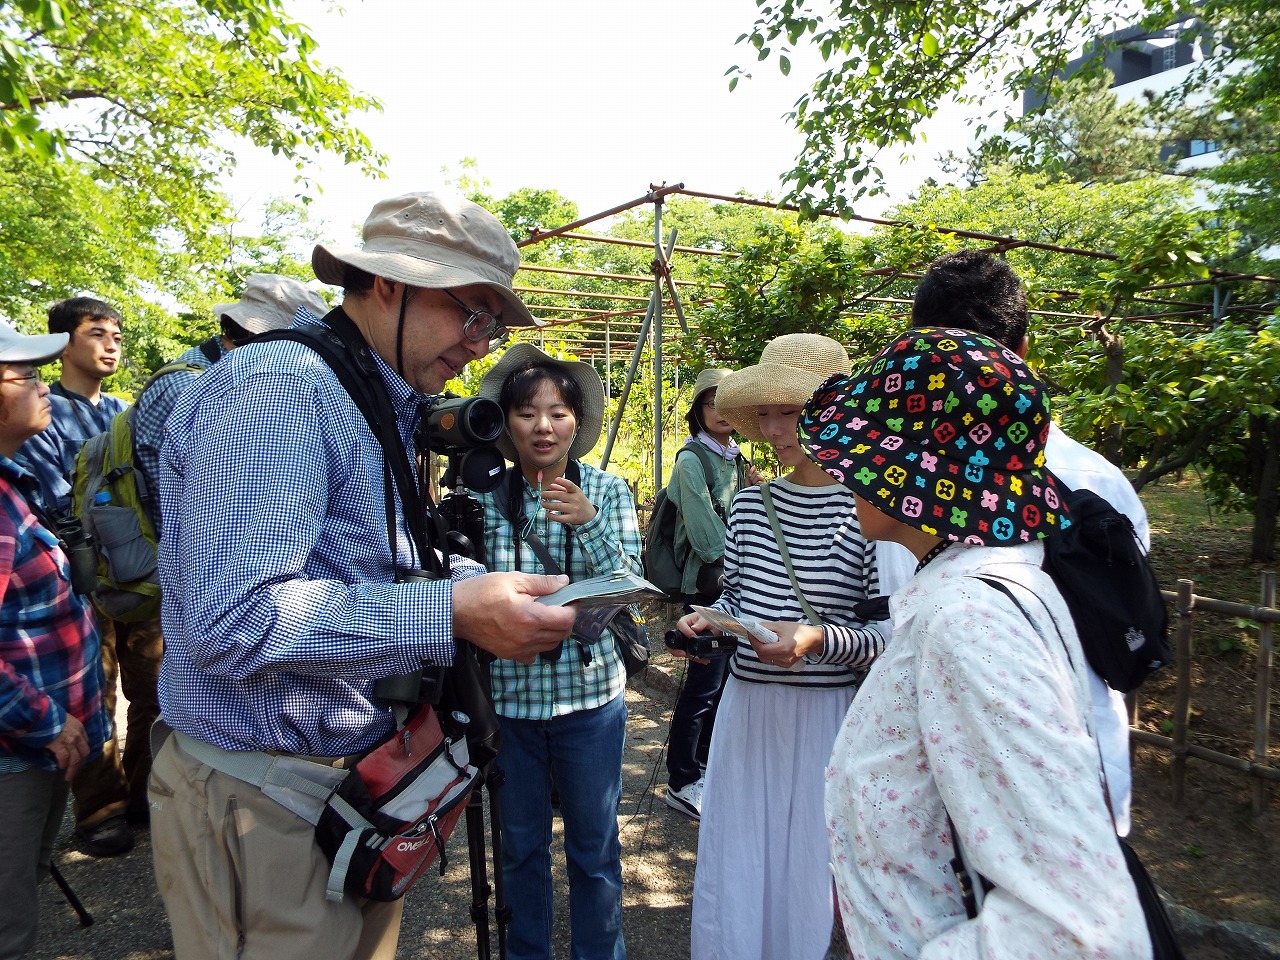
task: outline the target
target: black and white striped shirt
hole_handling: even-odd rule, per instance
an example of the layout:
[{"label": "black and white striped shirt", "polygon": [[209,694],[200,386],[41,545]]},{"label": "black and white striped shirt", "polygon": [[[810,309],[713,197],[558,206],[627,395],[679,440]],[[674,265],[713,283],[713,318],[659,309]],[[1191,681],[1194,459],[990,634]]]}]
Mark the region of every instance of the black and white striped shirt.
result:
[{"label": "black and white striped shirt", "polygon": [[[888,624],[863,624],[852,617],[854,602],[880,593],[874,545],[862,539],[851,493],[839,483],[810,488],[783,479],[770,483],[774,506],[800,586],[810,605],[824,622],[824,649],[802,670],[794,671],[759,661],[748,642],[742,639],[730,665],[733,675],[744,681],[782,683],[794,686],[837,687],[856,685],[858,677],[883,649],[888,638]],[[743,614],[764,621],[808,622],[794,592],[766,514],[759,486],[745,487],[732,502],[726,546],[724,594],[713,606],[730,614]]]}]

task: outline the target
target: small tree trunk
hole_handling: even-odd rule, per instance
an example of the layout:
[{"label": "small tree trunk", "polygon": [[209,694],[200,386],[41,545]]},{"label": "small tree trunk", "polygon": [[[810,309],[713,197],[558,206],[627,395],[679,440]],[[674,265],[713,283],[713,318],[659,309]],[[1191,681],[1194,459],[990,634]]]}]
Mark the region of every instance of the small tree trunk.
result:
[{"label": "small tree trunk", "polygon": [[1278,516],[1280,512],[1280,416],[1251,417],[1251,426],[1258,449],[1258,466],[1255,496],[1254,522],[1250,558],[1251,562],[1267,562],[1276,558],[1275,542]]},{"label": "small tree trunk", "polygon": [[[1124,360],[1123,337],[1108,330],[1105,325],[1106,319],[1099,316],[1093,325],[1094,335],[1103,348],[1105,358],[1106,392],[1114,394],[1114,390],[1124,379]],[[1099,434],[1098,450],[1107,460],[1118,466],[1123,465],[1124,442],[1124,428],[1122,423],[1114,422],[1103,428]]]}]

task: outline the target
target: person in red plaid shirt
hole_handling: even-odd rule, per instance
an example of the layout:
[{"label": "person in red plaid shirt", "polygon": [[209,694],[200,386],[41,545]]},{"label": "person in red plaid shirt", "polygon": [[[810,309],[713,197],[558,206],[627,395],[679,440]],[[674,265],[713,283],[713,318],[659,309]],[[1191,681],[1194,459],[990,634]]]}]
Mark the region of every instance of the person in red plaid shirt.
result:
[{"label": "person in red plaid shirt", "polygon": [[57,534],[46,520],[34,477],[12,459],[20,444],[50,423],[49,388],[42,382],[36,366],[56,359],[69,340],[66,334],[27,336],[0,322],[0,795],[0,947],[0,960],[23,957],[35,941],[38,916],[37,881],[48,869],[53,846],[65,811],[69,782],[84,763],[101,753],[111,725],[102,707],[102,666],[99,635],[87,600],[72,590],[69,561]]}]

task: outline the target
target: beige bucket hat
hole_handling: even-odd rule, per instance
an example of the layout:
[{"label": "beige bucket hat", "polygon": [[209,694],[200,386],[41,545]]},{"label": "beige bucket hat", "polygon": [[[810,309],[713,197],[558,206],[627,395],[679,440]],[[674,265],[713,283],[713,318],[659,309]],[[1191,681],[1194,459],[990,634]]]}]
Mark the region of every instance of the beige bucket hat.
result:
[{"label": "beige bucket hat", "polygon": [[754,442],[764,442],[764,437],[758,427],[757,408],[762,405],[791,404],[803,406],[822,383],[835,374],[850,375],[851,361],[845,348],[829,337],[813,334],[791,334],[778,337],[766,344],[758,364],[731,373],[718,384],[716,409],[743,436]]},{"label": "beige bucket hat", "polygon": [[724,368],[707,368],[700,372],[696,378],[693,390],[693,398],[695,402],[699,396],[707,390],[716,389],[719,385],[732,371]]},{"label": "beige bucket hat", "polygon": [[227,316],[246,331],[256,335],[272,330],[287,329],[294,321],[297,308],[301,306],[317,317],[322,317],[330,311],[323,299],[296,279],[276,274],[253,273],[249,275],[239,301],[215,306],[212,313],[218,317]]},{"label": "beige bucket hat", "polygon": [[[579,460],[594,448],[602,431],[605,401],[603,381],[594,367],[583,361],[570,361],[553,358],[532,344],[517,342],[508,347],[496,364],[483,376],[477,391],[478,395],[498,403],[503,384],[510,375],[527,368],[537,366],[553,367],[565,371],[577,384],[583,396],[583,413],[577,425],[578,432],[569,450],[569,458]],[[504,429],[496,444],[501,453],[510,461],[516,462],[517,458],[513,443]]]},{"label": "beige bucket hat", "polygon": [[342,285],[344,263],[415,288],[444,289],[481,284],[499,294],[505,305],[500,322],[506,326],[541,326],[511,287],[520,262],[517,247],[498,218],[482,207],[459,196],[430,192],[415,192],[378,202],[363,226],[363,247],[355,248],[320,244],[313,249],[312,264],[316,277],[326,284]]}]

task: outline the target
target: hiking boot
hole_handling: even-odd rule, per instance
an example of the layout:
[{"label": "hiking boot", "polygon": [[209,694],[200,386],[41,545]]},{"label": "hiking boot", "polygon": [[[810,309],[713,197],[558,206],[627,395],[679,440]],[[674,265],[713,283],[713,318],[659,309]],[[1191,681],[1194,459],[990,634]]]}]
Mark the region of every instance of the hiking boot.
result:
[{"label": "hiking boot", "polygon": [[107,857],[121,855],[131,850],[134,844],[133,834],[124,816],[119,815],[111,817],[92,827],[77,829],[74,835],[84,852],[95,857]]},{"label": "hiking boot", "polygon": [[665,793],[665,801],[668,806],[695,820],[700,820],[701,806],[704,788],[704,779],[699,779],[677,790],[668,786]]}]

